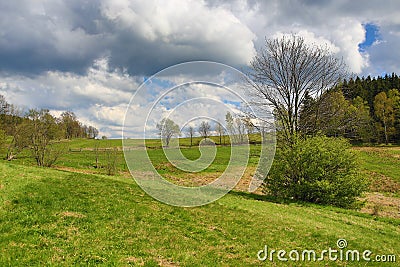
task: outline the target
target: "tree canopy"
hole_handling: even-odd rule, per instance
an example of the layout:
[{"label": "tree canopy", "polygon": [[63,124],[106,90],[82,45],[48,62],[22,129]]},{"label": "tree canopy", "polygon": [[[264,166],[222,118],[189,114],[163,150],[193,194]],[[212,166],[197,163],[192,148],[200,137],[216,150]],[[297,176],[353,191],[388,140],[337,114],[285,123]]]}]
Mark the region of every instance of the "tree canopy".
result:
[{"label": "tree canopy", "polygon": [[266,39],[265,46],[261,48],[251,62],[251,70],[249,73],[248,92],[253,100],[253,105],[261,109],[272,108],[281,127],[280,131],[285,139],[290,142],[292,138],[299,130],[299,126],[300,110],[307,96],[318,97],[326,91],[339,83],[346,76],[346,67],[343,61],[337,58],[331,53],[327,47],[307,44],[302,37],[295,35],[287,37],[285,36],[279,39]]}]

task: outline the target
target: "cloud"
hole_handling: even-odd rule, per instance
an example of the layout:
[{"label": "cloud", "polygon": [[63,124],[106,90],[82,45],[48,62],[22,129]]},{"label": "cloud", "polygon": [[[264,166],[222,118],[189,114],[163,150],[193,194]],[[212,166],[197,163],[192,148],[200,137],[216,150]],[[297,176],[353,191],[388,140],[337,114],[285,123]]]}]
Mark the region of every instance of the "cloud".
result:
[{"label": "cloud", "polygon": [[24,106],[31,107],[44,107],[52,109],[57,108],[67,109],[69,108],[74,109],[84,106],[89,103],[93,103],[116,104],[129,99],[138,86],[138,81],[122,71],[116,70],[109,70],[107,60],[103,58],[95,61],[91,67],[89,67],[84,75],[67,72],[53,71],[48,71],[34,77],[30,77],[19,75],[11,75],[0,77],[0,90],[3,91],[11,102]]},{"label": "cloud", "polygon": [[109,1],[83,1],[3,1],[0,5],[0,26],[2,30],[0,41],[0,70],[28,74],[39,74],[44,71],[65,71],[82,74],[96,58],[108,56],[113,67],[124,68],[132,75],[150,75],[163,68],[177,63],[194,60],[213,60],[235,65],[245,65],[255,53],[253,42],[255,35],[237,18],[228,10],[221,8],[211,8],[201,1],[163,1],[149,0],[143,1],[129,0]]},{"label": "cloud", "polygon": [[104,35],[94,24],[98,15],[95,11],[95,5],[78,1],[36,1],[22,0],[20,1],[1,1],[0,6],[1,13],[0,20],[1,33],[0,44],[0,70],[28,74],[37,74],[49,70],[81,72],[85,70],[95,58],[98,58],[105,44]]},{"label": "cloud", "polygon": [[[361,4],[355,1],[351,2],[342,0],[306,1],[278,1],[274,0],[264,1],[247,1],[243,0],[229,1],[209,1],[210,5],[217,6],[223,6],[234,14],[256,34],[255,47],[260,48],[264,43],[264,37],[270,38],[280,33],[298,33],[312,40],[323,40],[332,45],[338,56],[344,58],[351,71],[362,75],[369,73],[376,75],[381,73],[380,67],[375,70],[374,66],[383,66],[393,58],[387,53],[387,49],[394,50],[398,47],[398,43],[385,33],[390,29],[396,31],[400,30],[400,20],[397,14],[400,7],[400,1],[391,0],[382,5],[380,1],[372,0]],[[359,51],[358,46],[365,40],[365,24],[372,23],[378,26],[382,34],[383,39],[387,38],[387,45],[378,45],[368,48],[363,52]],[[399,64],[391,64],[386,67],[386,71],[400,72]],[[376,54],[377,56],[369,55]]]},{"label": "cloud", "polygon": [[95,126],[101,130],[108,125],[122,127],[122,122],[126,107],[135,90],[140,86],[139,77],[133,77],[122,70],[114,69],[110,69],[107,58],[101,58],[94,61],[91,67],[89,67],[83,75],[68,72],[52,71],[48,71],[36,76],[32,77],[23,76],[19,74],[15,75],[4,76],[0,78],[0,94],[5,95],[8,101],[22,107],[29,108],[46,108],[52,110],[54,114],[59,114],[63,111],[72,110],[83,123]]},{"label": "cloud", "polygon": [[[240,105],[245,99],[238,97],[243,94],[240,87],[233,83],[228,79],[221,79],[221,75],[229,76],[229,74],[222,72],[215,74],[214,80],[219,81],[219,85],[202,82],[186,83],[192,79],[190,75],[176,79],[172,76],[160,76],[154,77],[143,85],[134,96],[126,114],[124,125],[129,131],[123,135],[127,137],[143,137],[144,132],[146,138],[153,138],[157,137],[157,132],[156,125],[164,118],[169,118],[182,127],[187,123],[196,121],[197,125],[202,120],[209,118],[224,124],[226,112],[236,113],[240,110]],[[180,73],[178,66],[175,73]],[[188,70],[190,67],[181,66]],[[171,69],[169,74],[173,74]],[[164,84],[168,86],[159,86]]]},{"label": "cloud", "polygon": [[93,61],[99,58],[108,56],[110,65],[114,68],[125,68],[130,75],[150,75],[164,68],[177,63],[194,60],[211,60],[233,65],[237,67],[247,64],[255,53],[255,49],[263,45],[264,37],[271,37],[279,33],[304,33],[315,40],[325,40],[339,50],[338,56],[343,56],[353,72],[361,73],[371,65],[381,65],[389,59],[384,50],[388,47],[394,50],[395,44],[388,34],[387,44],[374,47],[374,53],[382,52],[380,57],[369,57],[369,49],[363,52],[358,51],[358,46],[365,38],[364,24],[371,23],[377,25],[382,32],[399,29],[400,19],[396,12],[400,7],[400,2],[393,0],[383,5],[376,0],[361,4],[342,0],[334,1],[249,1],[242,0],[230,1],[182,1],[130,0],[56,1],[22,1],[3,1],[0,5],[0,25],[2,29],[0,41],[0,70],[9,73],[20,73],[24,75],[36,75],[46,71],[57,71],[83,74]]},{"label": "cloud", "polygon": [[[0,93],[6,96],[8,101],[21,106],[47,108],[59,113],[63,110],[73,110],[85,123],[97,126],[105,135],[120,137],[124,109],[133,93],[144,80],[159,71],[174,64],[195,60],[210,60],[224,63],[240,69],[248,64],[256,52],[264,43],[264,39],[292,33],[296,33],[304,37],[307,42],[326,45],[339,57],[343,57],[352,71],[360,75],[380,75],[390,72],[400,73],[400,18],[398,14],[400,2],[396,0],[388,0],[383,4],[377,0],[364,1],[361,5],[358,1],[332,0],[315,1],[311,0],[278,1],[274,0],[190,0],[186,1],[172,0],[168,1],[146,0],[94,0],[90,1],[68,0],[39,0],[0,1]],[[133,106],[138,114],[152,101],[163,86],[168,86],[168,82],[178,84],[190,75],[192,80],[203,80],[214,79],[219,83],[226,83],[224,76],[214,77],[213,69],[207,68],[176,75],[164,74],[155,86]],[[359,44],[365,41],[366,27],[369,23],[377,26],[380,40],[360,51]],[[199,87],[196,93],[221,101],[228,99],[228,95],[217,90]],[[173,106],[186,99],[181,95],[175,95],[167,104]],[[165,105],[157,110],[157,116],[163,116],[169,112]],[[186,108],[182,113],[189,115],[195,114],[195,109]],[[132,125],[131,133],[137,130],[138,125]],[[194,92],[187,91],[188,96],[195,96]]]},{"label": "cloud", "polygon": [[391,74],[393,72],[400,74],[400,52],[398,48],[400,45],[400,25],[393,27],[388,27],[380,30],[381,40],[373,44],[368,48],[368,52],[371,64],[368,68],[364,71],[366,75],[384,75],[387,73]]},{"label": "cloud", "polygon": [[210,8],[201,1],[134,1],[123,0],[119,1],[104,1],[101,6],[102,14],[111,23],[114,30],[113,39],[116,46],[112,51],[112,63],[127,65],[136,73],[152,73],[174,64],[192,60],[211,60],[233,65],[244,65],[251,59],[255,52],[253,41],[255,35],[238,19],[228,10],[218,7]]}]

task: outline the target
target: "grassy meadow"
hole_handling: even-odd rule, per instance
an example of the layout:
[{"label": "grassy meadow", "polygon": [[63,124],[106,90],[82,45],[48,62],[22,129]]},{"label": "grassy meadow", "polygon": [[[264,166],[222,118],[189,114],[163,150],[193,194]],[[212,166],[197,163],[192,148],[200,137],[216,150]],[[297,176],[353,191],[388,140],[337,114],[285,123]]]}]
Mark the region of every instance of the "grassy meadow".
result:
[{"label": "grassy meadow", "polygon": [[[400,147],[355,147],[351,149],[359,156],[362,174],[368,176],[371,182],[371,192],[365,195],[365,207],[359,211],[295,202],[278,202],[259,194],[247,193],[242,183],[226,196],[209,205],[193,208],[173,207],[154,200],[143,191],[130,176],[123,157],[121,140],[96,140],[78,139],[70,142],[68,150],[58,160],[53,168],[37,168],[27,155],[21,155],[17,160],[10,162],[0,161],[0,266],[69,266],[73,265],[126,266],[326,266],[383,266],[382,262],[363,262],[329,261],[281,262],[275,257],[273,262],[258,260],[257,253],[267,245],[269,249],[299,250],[312,249],[318,252],[329,248],[337,249],[336,241],[341,238],[347,240],[348,249],[363,251],[372,250],[371,260],[376,255],[396,255],[397,263],[385,263],[384,266],[396,266],[400,260]],[[195,175],[189,175],[174,168],[167,160],[160,146],[159,140],[146,140],[149,156],[159,173],[175,182],[187,185],[196,185],[205,180],[215,179],[225,169],[230,153],[230,146],[217,146],[217,157],[210,168]],[[251,177],[258,160],[259,146],[252,144],[248,166],[243,183]],[[113,176],[106,175],[103,165],[110,155],[109,148],[116,148],[115,158],[117,174]],[[181,138],[182,154],[191,159],[195,159],[201,155],[196,147],[191,148],[189,138]]]}]

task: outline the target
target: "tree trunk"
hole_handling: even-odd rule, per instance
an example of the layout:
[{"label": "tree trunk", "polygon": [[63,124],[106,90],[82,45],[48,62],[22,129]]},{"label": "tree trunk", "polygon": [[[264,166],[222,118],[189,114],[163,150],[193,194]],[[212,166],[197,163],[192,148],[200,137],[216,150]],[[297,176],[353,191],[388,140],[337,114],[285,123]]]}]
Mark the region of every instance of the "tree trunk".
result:
[{"label": "tree trunk", "polygon": [[385,116],[385,111],[383,108],[383,118],[384,130],[385,140],[385,144],[388,145],[388,141],[387,128]]}]

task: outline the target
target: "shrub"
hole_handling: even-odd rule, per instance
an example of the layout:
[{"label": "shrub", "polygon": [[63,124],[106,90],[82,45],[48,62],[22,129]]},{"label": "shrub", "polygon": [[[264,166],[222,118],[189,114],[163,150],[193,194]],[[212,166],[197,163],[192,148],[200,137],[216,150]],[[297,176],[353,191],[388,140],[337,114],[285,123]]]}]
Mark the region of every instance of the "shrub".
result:
[{"label": "shrub", "polygon": [[264,192],[268,194],[279,198],[299,200],[316,203],[327,204],[342,207],[354,207],[357,203],[357,198],[368,188],[367,181],[359,175],[355,155],[348,150],[350,146],[347,140],[340,138],[330,138],[323,136],[317,136],[304,139],[298,139],[290,146],[284,146],[278,147],[276,153],[274,161],[268,176],[264,182]]},{"label": "shrub", "polygon": [[115,146],[114,148],[107,148],[105,151],[105,168],[107,175],[114,176],[116,173],[117,175],[118,168],[117,170],[118,160],[118,150]]}]

